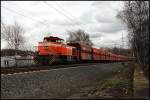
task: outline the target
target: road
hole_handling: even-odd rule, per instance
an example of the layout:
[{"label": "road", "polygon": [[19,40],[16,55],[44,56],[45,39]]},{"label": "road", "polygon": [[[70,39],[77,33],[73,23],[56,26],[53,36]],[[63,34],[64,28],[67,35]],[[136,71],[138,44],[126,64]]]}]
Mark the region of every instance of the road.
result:
[{"label": "road", "polygon": [[119,71],[125,67],[126,66],[121,64],[123,63],[113,63],[109,64],[98,64],[86,66],[71,67],[67,68],[63,68],[47,70],[37,71],[32,72],[20,73],[6,75],[2,75],[1,78],[1,98],[11,98],[18,99],[22,98],[26,99],[30,98],[31,99],[36,98],[40,99],[49,98],[66,98],[70,96],[79,92],[80,90],[89,86],[92,86],[96,84],[100,81],[107,78],[112,76]]}]

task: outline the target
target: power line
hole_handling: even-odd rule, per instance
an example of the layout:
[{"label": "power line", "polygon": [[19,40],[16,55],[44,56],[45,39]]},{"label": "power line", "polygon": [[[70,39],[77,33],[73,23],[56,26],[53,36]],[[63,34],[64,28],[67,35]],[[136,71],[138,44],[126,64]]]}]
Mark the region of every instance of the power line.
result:
[{"label": "power line", "polygon": [[69,14],[72,18],[70,19],[74,18],[72,19],[78,19],[78,18],[74,16],[63,8],[64,7],[61,7],[61,5],[56,2],[53,2],[60,8],[61,8],[62,12],[63,11],[67,13],[68,13],[68,16]]},{"label": "power line", "polygon": [[[61,7],[61,11],[62,10],[72,17],[73,19],[77,19],[78,21],[78,18],[74,16],[63,8],[61,5],[56,2],[54,2],[60,9]],[[75,21],[78,23],[79,22],[80,24],[87,25],[81,22],[77,21]],[[81,28],[83,28],[82,25]]]},{"label": "power line", "polygon": [[[34,16],[34,14],[33,14],[29,11],[26,10],[22,8],[17,6],[17,10],[19,7],[19,9],[25,11],[23,12],[28,12],[29,14]],[[46,19],[41,19],[44,21]],[[12,5],[14,5],[13,2]],[[48,24],[46,23],[45,23],[46,25]],[[42,23],[44,23],[43,21]]]},{"label": "power line", "polygon": [[54,9],[58,12],[60,13],[67,18],[72,22],[73,20],[69,17],[67,16],[62,12],[55,7],[51,5],[45,1],[43,1],[46,5]]},{"label": "power line", "polygon": [[[42,2],[47,5],[47,6],[52,8],[59,13],[67,18],[67,21],[68,19],[70,24],[70,21],[73,22],[75,21],[73,19],[69,17],[61,11],[59,10],[55,7],[51,5],[45,1]],[[82,29],[82,27],[80,25],[79,27]]]},{"label": "power line", "polygon": [[[31,13],[31,12],[19,7],[17,7],[18,10],[18,8],[22,10],[23,10],[23,11],[28,13],[29,14],[34,16],[35,15]],[[43,23],[46,25],[47,25],[47,23],[40,21]],[[46,19],[39,18],[42,19],[43,21],[46,20]]]},{"label": "power line", "polygon": [[31,17],[24,15],[19,12],[18,14],[18,12],[6,7],[2,6],[0,6],[6,9],[11,12],[15,13],[22,16],[33,20],[37,22],[37,21],[46,26],[48,25],[44,23]]},{"label": "power line", "polygon": [[[51,8],[52,8],[59,13],[62,13],[60,14],[66,17],[66,15],[61,12],[54,7],[49,4],[45,1],[43,1],[44,4]],[[68,18],[68,17],[67,16],[67,18]],[[68,21],[68,20],[67,19],[67,21]],[[70,22],[69,21],[69,23],[70,23]],[[70,27],[71,27],[71,26],[70,25]]]},{"label": "power line", "polygon": [[[55,7],[51,5],[45,1],[42,2],[48,6],[48,7],[52,8],[60,14],[66,17],[68,23],[69,22],[71,24],[70,22],[74,22],[74,20],[73,20],[65,14],[59,10]],[[79,26],[77,26],[81,28],[79,29],[83,29]],[[72,28],[70,25],[68,26]],[[72,25],[73,25],[73,24],[72,23]]]},{"label": "power line", "polygon": [[68,12],[62,7],[61,6],[59,3],[55,2],[53,2],[61,8],[61,9],[69,14],[70,14],[70,16],[75,18],[73,15]]}]

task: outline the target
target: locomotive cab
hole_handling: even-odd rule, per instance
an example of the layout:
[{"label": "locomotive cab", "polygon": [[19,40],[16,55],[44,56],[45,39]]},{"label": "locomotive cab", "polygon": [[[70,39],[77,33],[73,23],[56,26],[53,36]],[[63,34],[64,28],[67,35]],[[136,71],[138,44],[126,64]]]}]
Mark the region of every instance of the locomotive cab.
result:
[{"label": "locomotive cab", "polygon": [[44,42],[53,42],[60,43],[64,43],[64,40],[60,38],[51,36],[49,37],[44,37],[43,43]]}]

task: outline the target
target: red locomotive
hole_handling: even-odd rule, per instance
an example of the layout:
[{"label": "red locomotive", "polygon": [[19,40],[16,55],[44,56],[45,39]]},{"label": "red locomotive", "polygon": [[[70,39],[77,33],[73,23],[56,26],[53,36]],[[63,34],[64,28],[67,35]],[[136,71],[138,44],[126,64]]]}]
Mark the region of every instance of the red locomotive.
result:
[{"label": "red locomotive", "polygon": [[50,65],[56,63],[80,62],[90,61],[91,62],[112,62],[123,61],[127,61],[129,60],[128,57],[121,55],[112,54],[112,53],[105,50],[96,48],[92,48],[92,47],[79,42],[77,42],[69,43],[65,44],[63,39],[56,37],[51,36],[49,37],[45,37],[43,41],[38,43],[38,54],[34,57],[34,61],[39,64]]}]

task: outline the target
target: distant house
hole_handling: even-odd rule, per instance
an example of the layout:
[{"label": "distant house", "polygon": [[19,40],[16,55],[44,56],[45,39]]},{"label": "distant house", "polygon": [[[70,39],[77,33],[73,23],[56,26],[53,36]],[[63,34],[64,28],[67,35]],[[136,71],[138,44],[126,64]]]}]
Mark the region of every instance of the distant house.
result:
[{"label": "distant house", "polygon": [[14,56],[4,56],[6,57],[1,57],[1,67],[11,67],[15,66],[15,61]]},{"label": "distant house", "polygon": [[23,57],[18,55],[17,54],[16,59],[15,61],[15,56],[5,56],[1,57],[1,67],[15,67],[13,66],[21,67],[26,66],[26,67],[35,65],[34,61],[33,60],[33,56],[30,56],[30,55]]}]

